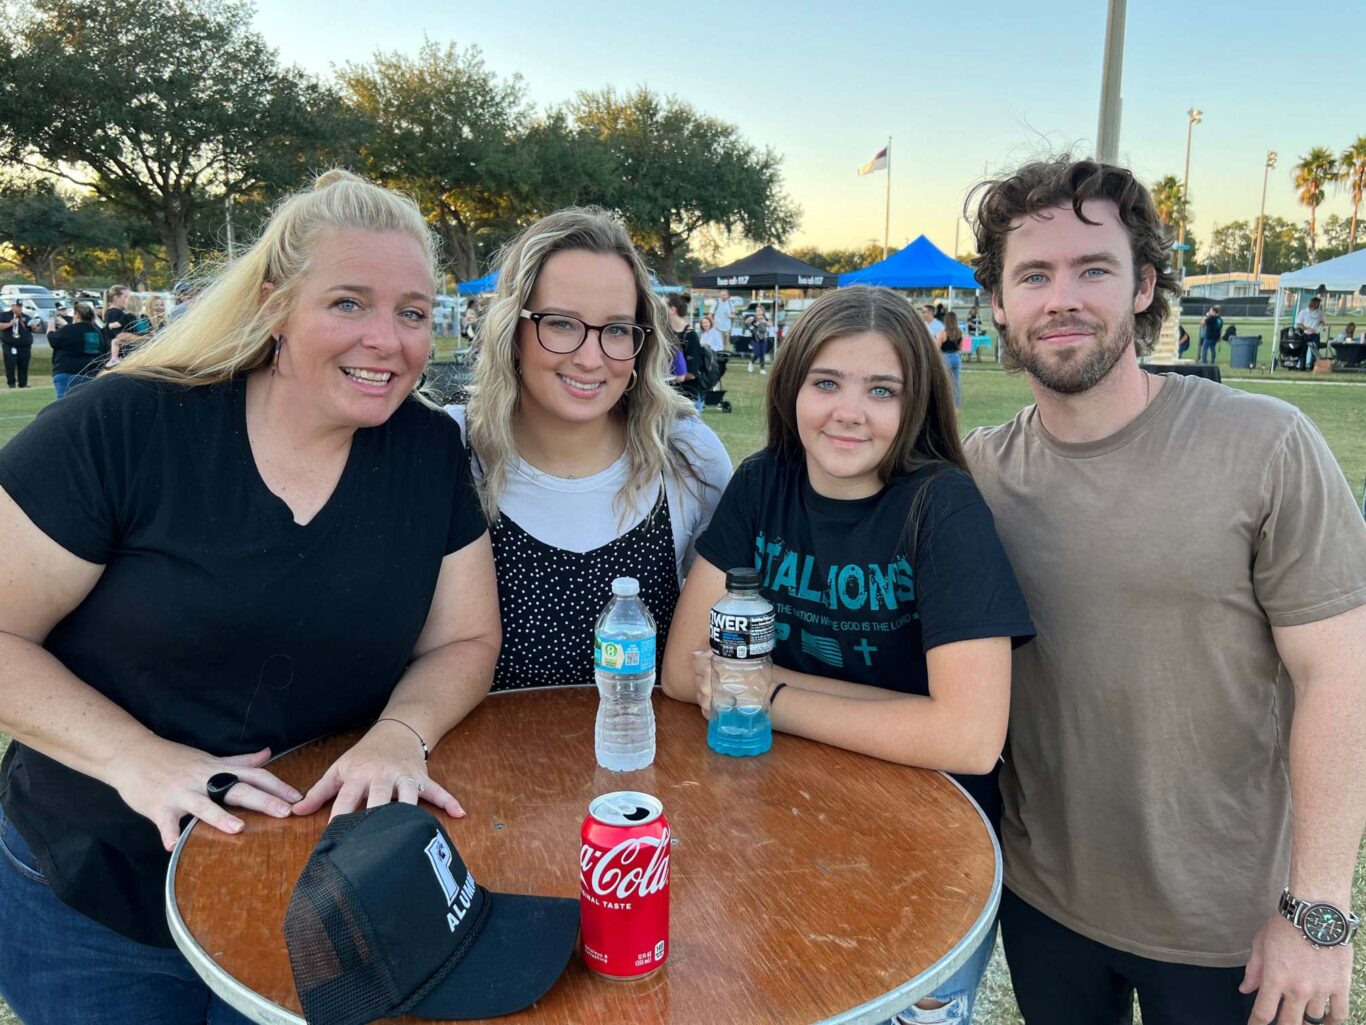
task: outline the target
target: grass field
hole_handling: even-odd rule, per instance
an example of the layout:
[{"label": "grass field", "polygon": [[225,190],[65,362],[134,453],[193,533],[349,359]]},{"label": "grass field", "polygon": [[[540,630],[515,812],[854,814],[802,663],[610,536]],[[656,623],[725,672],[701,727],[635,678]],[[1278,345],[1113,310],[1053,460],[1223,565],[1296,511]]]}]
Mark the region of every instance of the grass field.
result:
[{"label": "grass field", "polygon": [[[1302,409],[1321,429],[1360,502],[1366,471],[1366,375],[1341,375],[1325,378],[1296,373],[1241,372],[1234,378],[1227,367],[1227,345],[1220,346],[1226,382],[1236,388],[1276,396]],[[722,382],[736,410],[728,415],[710,408],[703,419],[717,431],[735,462],[763,445],[762,389],[768,378],[745,372],[743,363],[733,363]],[[962,429],[1004,422],[1032,401],[1027,383],[990,363],[964,365]],[[1023,1025],[1014,1004],[999,943],[979,999],[975,1021],[980,1025]],[[4,444],[55,397],[48,378],[34,376],[31,390],[0,392],[0,445]],[[1353,978],[1351,1025],[1366,1025],[1366,957],[1358,943]],[[1359,914],[1366,908],[1366,859],[1359,860],[1353,903]],[[0,1025],[13,1025],[18,1020],[0,1004]],[[1261,354],[1263,364],[1268,359],[1265,345]],[[0,735],[0,752],[8,740]]]}]

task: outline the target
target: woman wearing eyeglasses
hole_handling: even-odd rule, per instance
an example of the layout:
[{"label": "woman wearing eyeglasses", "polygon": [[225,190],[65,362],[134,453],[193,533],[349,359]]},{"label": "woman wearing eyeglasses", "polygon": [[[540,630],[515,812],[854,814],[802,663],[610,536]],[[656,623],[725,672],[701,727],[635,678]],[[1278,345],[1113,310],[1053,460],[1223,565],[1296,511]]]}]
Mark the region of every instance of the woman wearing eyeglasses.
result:
[{"label": "woman wearing eyeglasses", "polygon": [[696,538],[705,528],[731,474],[730,460],[718,438],[667,383],[672,351],[661,304],[651,293],[647,272],[621,223],[599,209],[566,209],[527,227],[501,254],[498,291],[478,331],[474,394],[467,407],[448,407],[467,432],[476,480],[491,530],[505,633],[493,689],[592,683],[592,629],[617,576],[635,577],[657,624],[662,649]]}]

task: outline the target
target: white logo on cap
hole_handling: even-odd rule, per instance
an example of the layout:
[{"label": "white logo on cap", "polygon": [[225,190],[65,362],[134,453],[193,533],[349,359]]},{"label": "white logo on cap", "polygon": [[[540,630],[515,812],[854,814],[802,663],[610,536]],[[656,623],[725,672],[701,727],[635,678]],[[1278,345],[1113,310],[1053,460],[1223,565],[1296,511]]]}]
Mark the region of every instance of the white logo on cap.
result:
[{"label": "white logo on cap", "polygon": [[463,884],[457,885],[451,867],[453,859],[452,851],[443,837],[438,833],[424,848],[443,893],[447,910],[446,918],[450,931],[454,932],[472,905],[476,884],[472,874],[467,871]]}]

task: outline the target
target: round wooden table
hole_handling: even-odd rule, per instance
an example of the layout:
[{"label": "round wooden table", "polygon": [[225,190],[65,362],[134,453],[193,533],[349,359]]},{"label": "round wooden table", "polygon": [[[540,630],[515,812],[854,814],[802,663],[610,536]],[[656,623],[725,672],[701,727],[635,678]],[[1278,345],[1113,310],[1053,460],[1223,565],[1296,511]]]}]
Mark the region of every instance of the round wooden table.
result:
[{"label": "round wooden table", "polygon": [[[656,694],[657,758],[648,769],[619,775],[597,767],[593,749],[597,691],[589,686],[492,694],[441,741],[431,756],[430,773],[456,794],[468,812],[464,819],[442,819],[461,855],[483,885],[492,890],[576,897],[580,826],[592,797],[615,790],[638,789],[661,798],[675,839],[671,868],[671,954],[665,969],[640,982],[609,982],[587,972],[577,955],[553,989],[534,1006],[505,1020],[553,1023],[877,1023],[910,1005],[950,976],[986,936],[996,913],[1001,884],[1000,849],[981,811],[951,779],[940,773],[904,767],[777,733],[770,753],[757,758],[730,758],[710,752],[698,708]],[[310,817],[281,820],[241,811],[247,827],[235,836],[192,823],[173,853],[167,879],[167,916],[177,944],[215,993],[256,1022],[302,1024],[281,926],[295,882],[327,823],[326,809]],[[278,776],[303,792],[357,736],[351,733],[311,743],[280,757],[271,766]]]}]

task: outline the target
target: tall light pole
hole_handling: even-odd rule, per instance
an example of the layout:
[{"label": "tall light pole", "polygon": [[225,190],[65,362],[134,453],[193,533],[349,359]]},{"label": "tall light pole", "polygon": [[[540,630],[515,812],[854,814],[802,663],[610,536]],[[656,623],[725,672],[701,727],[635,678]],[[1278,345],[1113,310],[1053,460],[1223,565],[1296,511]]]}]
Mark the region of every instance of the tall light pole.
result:
[{"label": "tall light pole", "polygon": [[1278,153],[1274,151],[1268,151],[1266,157],[1261,205],[1259,212],[1253,275],[1256,289],[1260,292],[1260,278],[1263,254],[1264,224],[1264,213],[1269,171],[1275,167],[1278,159]]},{"label": "tall light pole", "polygon": [[1096,150],[1097,161],[1113,164],[1117,163],[1121,104],[1121,84],[1126,12],[1126,0],[1109,0],[1106,29],[1105,48]]},{"label": "tall light pole", "polygon": [[1189,171],[1193,127],[1202,121],[1202,112],[1193,107],[1188,110],[1188,130],[1183,181],[1178,214],[1177,251],[1177,263],[1176,274],[1184,292],[1184,251],[1185,233],[1188,205]]}]

